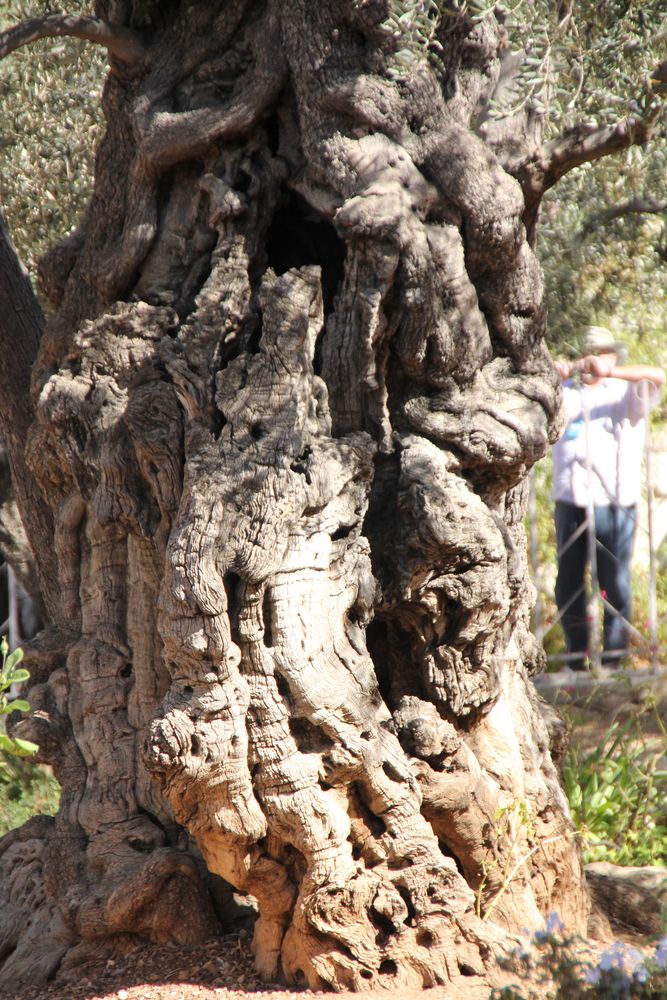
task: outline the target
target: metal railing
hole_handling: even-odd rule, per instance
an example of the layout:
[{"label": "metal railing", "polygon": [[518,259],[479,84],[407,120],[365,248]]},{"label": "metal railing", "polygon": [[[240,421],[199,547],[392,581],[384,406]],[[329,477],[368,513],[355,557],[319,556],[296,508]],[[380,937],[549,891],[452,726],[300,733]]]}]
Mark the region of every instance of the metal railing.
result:
[{"label": "metal railing", "polygon": [[15,649],[21,642],[20,623],[19,598],[16,578],[10,565],[0,562],[0,567],[5,566],[6,580],[2,584],[6,584],[8,613],[6,618],[0,625],[0,635],[6,635],[10,649]]},{"label": "metal railing", "polygon": [[[9,564],[0,563],[0,569],[4,569],[5,575],[1,582],[6,589],[7,607],[7,617],[0,625],[0,636],[6,636],[10,650],[16,649],[21,642],[19,595],[15,574]],[[16,683],[10,687],[9,697],[14,698],[18,696],[20,684]]]}]

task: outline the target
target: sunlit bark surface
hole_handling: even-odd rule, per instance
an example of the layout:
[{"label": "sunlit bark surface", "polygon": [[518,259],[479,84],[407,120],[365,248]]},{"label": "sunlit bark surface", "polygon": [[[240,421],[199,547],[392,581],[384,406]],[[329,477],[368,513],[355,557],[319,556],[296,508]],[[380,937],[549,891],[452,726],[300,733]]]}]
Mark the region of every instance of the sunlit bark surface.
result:
[{"label": "sunlit bark surface", "polygon": [[381,23],[387,12],[382,1],[224,0],[152,5],[129,2],[97,4],[99,16],[141,34],[142,56],[113,59],[103,98],[108,130],[98,155],[95,193],[81,230],[42,261],[42,283],[58,310],[43,334],[33,371],[32,421],[13,459],[43,498],[30,532],[52,622],[28,654],[33,712],[14,732],[37,742],[64,788],[58,817],[37,819],[0,841],[2,982],[33,981],[136,936],[186,944],[216,930],[210,872],[258,901],[253,947],[262,973],[315,988],[402,988],[492,977],[493,957],[510,933],[538,925],[555,909],[573,930],[585,928],[587,906],[579,857],[530,675],[542,659],[528,628],[530,587],[523,529],[526,472],[558,432],[559,388],[543,343],[545,317],[540,270],[526,234],[522,188],[503,166],[501,141],[488,142],[473,128],[494,87],[503,40],[495,19],[443,26],[441,64],[401,70]]}]

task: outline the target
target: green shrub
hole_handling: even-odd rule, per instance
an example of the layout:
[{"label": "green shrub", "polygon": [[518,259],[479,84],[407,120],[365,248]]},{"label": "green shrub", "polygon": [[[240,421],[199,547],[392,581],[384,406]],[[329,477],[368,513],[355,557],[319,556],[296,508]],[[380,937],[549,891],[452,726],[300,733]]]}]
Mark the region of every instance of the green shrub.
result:
[{"label": "green shrub", "polygon": [[[667,753],[667,731],[654,701],[650,701],[623,722],[615,721],[609,728],[601,741],[592,750],[584,751],[573,742],[570,746],[564,764],[563,779],[573,818],[582,839],[585,861],[607,861],[622,865],[667,865],[667,774],[663,762]],[[655,732],[647,733],[647,721],[653,719]]]},{"label": "green shrub", "polygon": [[57,812],[60,796],[60,786],[49,770],[28,760],[20,761],[21,768],[2,770],[3,777],[0,781],[0,836],[8,831],[21,825],[34,815],[39,814],[53,815]]},{"label": "green shrub", "polygon": [[[0,669],[0,716],[6,716],[15,711],[28,711],[30,706],[26,701],[17,698],[10,700],[9,694],[13,685],[21,683],[29,678],[29,672],[25,669],[18,666],[23,658],[23,651],[19,648],[10,653],[6,638],[3,636],[0,642],[0,654],[2,658],[2,665]],[[7,755],[18,757],[30,755],[38,749],[37,745],[29,741],[11,737],[3,730],[0,735],[0,776],[7,766]]]},{"label": "green shrub", "polygon": [[0,641],[0,653],[2,660],[0,671],[0,835],[21,824],[36,813],[53,813],[57,810],[59,798],[59,785],[48,769],[35,765],[29,758],[39,747],[29,741],[9,736],[4,729],[5,717],[15,711],[29,711],[28,702],[18,698],[10,700],[11,687],[28,679],[28,670],[19,667],[24,654],[20,648],[10,652],[4,635]]}]

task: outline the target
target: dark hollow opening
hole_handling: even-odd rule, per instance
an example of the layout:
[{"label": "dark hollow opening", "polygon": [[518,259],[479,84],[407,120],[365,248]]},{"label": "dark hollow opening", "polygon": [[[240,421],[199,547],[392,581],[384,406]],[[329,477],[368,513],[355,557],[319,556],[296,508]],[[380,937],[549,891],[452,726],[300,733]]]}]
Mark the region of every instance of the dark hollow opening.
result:
[{"label": "dark hollow opening", "polygon": [[380,965],[379,970],[380,974],[385,975],[396,975],[398,970],[397,964],[392,960],[384,959]]},{"label": "dark hollow opening", "polygon": [[239,595],[239,588],[241,584],[241,579],[236,573],[229,571],[224,574],[224,584],[227,600],[227,611],[231,634],[232,641],[239,645],[241,640],[238,631]]},{"label": "dark hollow opening", "polygon": [[463,866],[459,858],[447,843],[441,839],[438,839],[438,846],[443,856],[452,859],[456,865],[458,872],[465,878],[466,874]]},{"label": "dark hollow opening", "polygon": [[379,690],[382,700],[390,707],[392,702],[391,693],[391,679],[388,630],[386,622],[378,616],[370,622],[366,630],[366,642],[368,651],[373,663]]},{"label": "dark hollow opening", "polygon": [[288,721],[290,732],[298,746],[300,751],[306,753],[321,753],[331,748],[334,744],[332,739],[319,727],[314,725],[307,719],[303,717],[291,716]]},{"label": "dark hollow opening", "polygon": [[342,540],[348,537],[351,533],[353,529],[353,525],[341,525],[331,536],[331,541],[337,541]]},{"label": "dark hollow opening", "polygon": [[264,626],[264,634],[263,638],[264,644],[267,648],[271,648],[273,644],[272,617],[271,598],[269,587],[264,590],[262,611]]},{"label": "dark hollow opening", "polygon": [[279,275],[290,269],[308,265],[320,265],[322,272],[322,288],[325,315],[332,310],[336,293],[344,274],[345,246],[328,220],[314,211],[297,193],[285,188],[282,201],[274,216],[267,237],[267,251],[268,265]]},{"label": "dark hollow opening", "polygon": [[408,912],[404,922],[407,926],[415,926],[416,922],[416,910],[409,892],[403,885],[396,885],[397,890],[405,904]]}]

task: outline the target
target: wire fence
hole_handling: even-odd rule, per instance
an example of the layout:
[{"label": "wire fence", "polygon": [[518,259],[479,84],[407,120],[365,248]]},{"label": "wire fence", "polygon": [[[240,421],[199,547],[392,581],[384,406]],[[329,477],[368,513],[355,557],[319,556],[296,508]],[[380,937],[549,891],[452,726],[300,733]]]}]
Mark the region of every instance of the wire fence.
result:
[{"label": "wire fence", "polygon": [[[562,619],[572,607],[585,601],[584,624],[587,634],[587,647],[584,654],[588,667],[598,670],[609,655],[604,648],[601,625],[603,619],[618,618],[622,624],[627,643],[613,653],[620,660],[641,660],[656,671],[667,658],[667,606],[660,599],[661,545],[667,546],[667,448],[650,427],[648,393],[643,393],[645,432],[641,480],[641,497],[636,510],[637,523],[631,567],[633,593],[641,583],[643,604],[640,628],[610,603],[609,596],[600,585],[599,565],[601,560],[606,564],[617,557],[605,547],[596,524],[596,508],[593,502],[593,457],[590,445],[590,414],[584,405],[586,458],[583,468],[587,477],[588,506],[581,511],[579,525],[558,546],[550,532],[549,544],[544,543],[546,504],[548,523],[553,521],[554,504],[545,487],[544,463],[551,463],[550,457],[531,471],[528,520],[529,555],[536,592],[532,624],[537,638],[550,649],[556,645],[554,632],[562,627]],[[587,570],[584,580],[558,609],[555,599],[556,566],[570,547],[584,540],[586,544]],[[548,652],[548,662],[565,665],[582,660],[582,652]],[[610,507],[619,506],[610,494]]]},{"label": "wire fence", "polygon": [[[7,615],[0,624],[0,636],[6,636],[10,650],[16,649],[21,643],[20,612],[20,600],[19,587],[14,573],[9,564],[0,562],[0,585],[2,589],[0,596],[0,614]],[[13,684],[9,693],[10,698],[17,697],[19,690],[19,684]]]},{"label": "wire fence", "polygon": [[0,577],[4,591],[0,605],[6,614],[5,620],[0,623],[0,635],[6,635],[10,649],[15,649],[21,642],[19,597],[17,583],[14,572],[8,564],[0,562],[2,573]]}]

